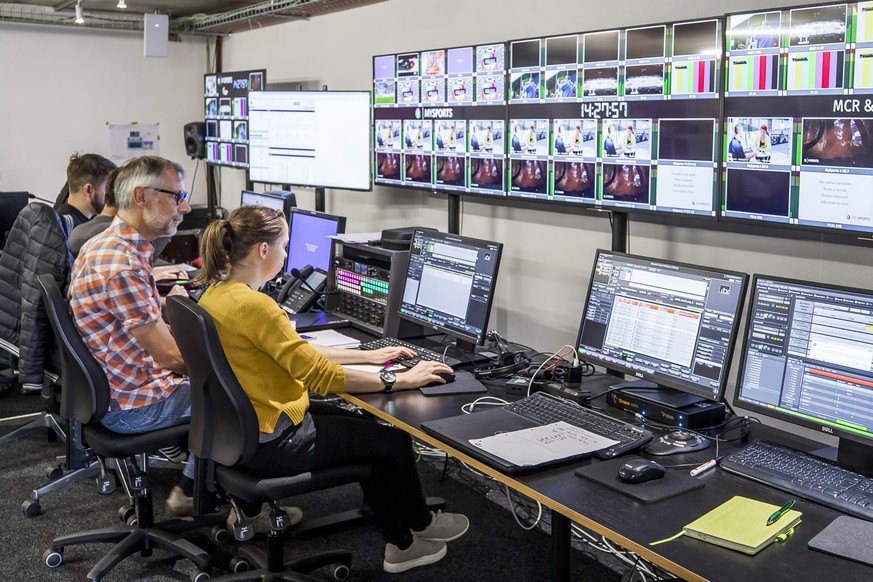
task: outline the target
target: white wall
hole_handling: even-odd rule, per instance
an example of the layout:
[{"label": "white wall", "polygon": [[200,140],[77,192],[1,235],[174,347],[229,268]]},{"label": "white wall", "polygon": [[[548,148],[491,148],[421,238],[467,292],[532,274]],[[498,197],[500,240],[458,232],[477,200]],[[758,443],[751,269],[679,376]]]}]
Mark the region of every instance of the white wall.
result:
[{"label": "white wall", "polygon": [[[739,11],[785,6],[793,3],[768,0],[736,0],[728,4],[711,0],[664,0],[634,1],[616,5],[568,0],[441,0],[435,3],[418,0],[394,0],[345,12],[234,35],[224,43],[225,70],[267,67],[269,81],[316,80],[332,89],[371,89],[371,57],[377,54],[446,47],[720,15],[726,10]],[[546,351],[575,341],[595,249],[612,244],[607,216],[586,216],[506,207],[468,199],[463,205],[462,234],[501,241],[506,244],[491,324],[508,337]],[[635,253],[738,270],[811,279],[867,288],[873,284],[873,251],[868,247],[823,242],[822,237],[782,238],[778,232],[747,235],[713,231],[707,223],[690,220],[677,227],[631,220],[629,249]],[[425,224],[443,228],[447,226],[445,197],[377,185],[372,193],[329,191],[326,210],[349,216],[349,230],[370,231],[384,227]],[[223,171],[225,205],[232,207],[245,178],[239,173]],[[311,197],[303,195],[300,204],[312,206]],[[733,379],[727,396],[732,399]]]},{"label": "white wall", "polygon": [[[169,42],[169,58],[144,58],[142,33],[43,25],[0,24],[0,76],[6,85],[0,90],[0,191],[28,191],[42,198],[53,200],[66,180],[65,169],[72,153],[97,153],[110,158],[108,123],[138,123],[160,124],[159,154],[182,164],[186,169],[186,186],[190,191],[195,165],[185,154],[182,129],[185,123],[203,119],[202,80],[206,70],[205,38],[185,36],[183,42]],[[205,203],[205,174],[201,166],[194,190],[194,203]]]}]

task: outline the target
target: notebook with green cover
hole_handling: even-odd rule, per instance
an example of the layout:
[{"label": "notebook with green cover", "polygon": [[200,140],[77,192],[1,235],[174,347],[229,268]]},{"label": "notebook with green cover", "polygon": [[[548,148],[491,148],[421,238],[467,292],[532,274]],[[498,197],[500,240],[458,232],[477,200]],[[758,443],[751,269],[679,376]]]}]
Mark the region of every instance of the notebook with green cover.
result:
[{"label": "notebook with green cover", "polygon": [[773,525],[767,525],[768,518],[780,509],[779,506],[740,496],[735,496],[684,527],[684,534],[701,540],[749,554],[755,554],[768,545],[776,538],[792,530],[801,520],[802,513],[793,509],[786,512]]}]

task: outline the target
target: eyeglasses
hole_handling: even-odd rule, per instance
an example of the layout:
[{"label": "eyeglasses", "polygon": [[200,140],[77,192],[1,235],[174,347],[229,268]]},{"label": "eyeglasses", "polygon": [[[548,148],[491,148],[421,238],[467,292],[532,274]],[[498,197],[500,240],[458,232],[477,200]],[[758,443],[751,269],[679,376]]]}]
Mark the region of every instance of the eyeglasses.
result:
[{"label": "eyeglasses", "polygon": [[173,197],[177,206],[183,202],[187,200],[189,194],[186,190],[174,191],[160,188],[148,187],[146,188],[159,192],[167,194]]}]

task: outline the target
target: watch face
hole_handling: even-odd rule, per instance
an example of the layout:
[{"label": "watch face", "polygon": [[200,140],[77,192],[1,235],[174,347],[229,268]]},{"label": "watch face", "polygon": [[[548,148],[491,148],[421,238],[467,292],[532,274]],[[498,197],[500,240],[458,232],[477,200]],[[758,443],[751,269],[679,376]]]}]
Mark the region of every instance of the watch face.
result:
[{"label": "watch face", "polygon": [[396,373],[392,371],[383,371],[380,376],[384,383],[392,383],[396,382]]}]

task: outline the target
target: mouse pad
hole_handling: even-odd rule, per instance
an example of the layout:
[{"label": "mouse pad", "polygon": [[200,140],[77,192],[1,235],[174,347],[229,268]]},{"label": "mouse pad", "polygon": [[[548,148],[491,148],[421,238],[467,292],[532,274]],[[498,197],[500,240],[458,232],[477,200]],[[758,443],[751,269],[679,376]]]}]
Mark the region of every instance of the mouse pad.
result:
[{"label": "mouse pad", "polygon": [[861,540],[870,540],[873,536],[873,523],[860,519],[848,516],[840,516],[808,542],[808,548],[868,565],[873,564],[873,547],[868,543],[857,543]]},{"label": "mouse pad", "polygon": [[488,391],[484,385],[479,382],[470,372],[462,371],[455,371],[455,381],[449,383],[423,387],[419,388],[420,392],[426,396],[430,396],[454,394],[479,393]]},{"label": "mouse pad", "polygon": [[602,462],[593,463],[588,466],[577,469],[575,475],[596,482],[644,503],[648,503],[665,499],[692,490],[703,487],[704,483],[700,480],[690,476],[687,471],[668,469],[664,477],[643,483],[633,484],[626,483],[620,480],[617,475],[619,467],[632,457],[621,457]]}]

